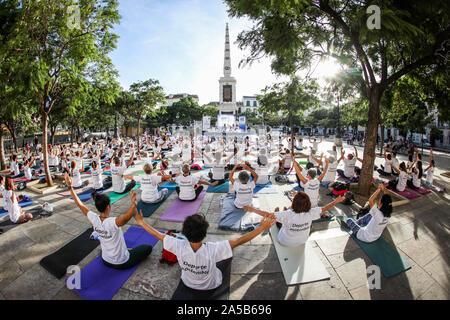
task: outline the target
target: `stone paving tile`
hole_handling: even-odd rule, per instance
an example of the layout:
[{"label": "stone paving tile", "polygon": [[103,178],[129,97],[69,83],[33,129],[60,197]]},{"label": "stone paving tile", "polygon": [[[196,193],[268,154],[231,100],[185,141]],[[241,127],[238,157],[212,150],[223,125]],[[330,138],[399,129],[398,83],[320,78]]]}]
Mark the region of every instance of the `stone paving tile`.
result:
[{"label": "stone paving tile", "polygon": [[0,236],[0,261],[5,262],[9,260],[15,256],[20,247],[22,249],[28,248],[35,243],[23,233],[21,229],[22,226],[19,226],[14,229],[8,231]]},{"label": "stone paving tile", "polygon": [[433,285],[423,294],[417,299],[422,300],[449,300],[450,298],[450,293],[442,288],[438,283],[433,283]]},{"label": "stone paving tile", "polygon": [[150,256],[146,260],[142,262],[132,276],[127,280],[123,286],[123,288],[135,293],[137,293],[159,299],[170,299],[180,280],[181,274],[181,270],[178,264],[171,266],[159,262],[162,251],[162,243],[158,242],[154,247]]},{"label": "stone paving tile", "polygon": [[450,282],[450,270],[448,260],[441,255],[436,257],[426,265],[423,268],[432,278],[444,288],[449,288]]},{"label": "stone paving tile", "polygon": [[407,255],[416,262],[419,266],[423,266],[423,267],[427,264],[437,256],[439,255],[439,250],[435,248],[434,244],[428,240],[422,239],[417,240],[413,238],[402,243],[397,245],[397,249],[401,249]]},{"label": "stone paving tile", "polygon": [[53,298],[57,292],[59,292],[65,284],[63,280],[59,280],[45,270],[40,265],[36,265],[25,272],[8,286],[1,291],[7,300],[48,300]]},{"label": "stone paving tile", "polygon": [[301,300],[301,296],[299,292],[292,289],[285,284],[284,278],[282,272],[272,273],[268,274],[264,273],[254,274],[231,275],[230,282],[230,300],[283,300],[289,298],[293,300]]},{"label": "stone paving tile", "polygon": [[143,300],[162,300],[151,296],[138,293],[122,288],[117,292],[112,299],[113,300],[138,300],[136,301]]},{"label": "stone paving tile", "polygon": [[13,281],[19,277],[23,272],[23,270],[19,264],[13,259],[11,259],[1,265],[0,266],[0,290],[4,289],[7,286]]},{"label": "stone paving tile", "polygon": [[342,236],[330,239],[325,239],[316,241],[320,248],[321,248],[325,255],[331,255],[341,253],[345,251],[351,251],[359,248],[358,244],[347,234],[347,235]]},{"label": "stone paving tile", "polygon": [[358,250],[347,251],[342,254],[337,254],[332,258],[328,257],[335,270],[347,289],[351,290],[361,286],[367,283],[367,275],[366,271],[368,266],[372,265],[372,262],[362,250],[363,249],[356,249]]},{"label": "stone paving tile", "polygon": [[281,272],[281,268],[278,259],[275,249],[273,245],[250,245],[246,246],[241,246],[234,249],[233,256],[234,254],[231,271],[232,274],[245,274],[272,273]]},{"label": "stone paving tile", "polygon": [[24,234],[35,242],[39,242],[43,240],[46,236],[58,230],[58,226],[54,224],[49,222],[44,218],[38,220],[29,222],[19,227],[24,227],[22,230]]},{"label": "stone paving tile", "polygon": [[58,292],[56,294],[52,299],[53,300],[83,300],[79,295],[72,290],[68,289],[66,285],[64,285],[62,289]]},{"label": "stone paving tile", "polygon": [[382,235],[383,239],[395,246],[405,241],[413,238],[414,237],[413,232],[407,225],[403,225],[400,223],[395,223],[393,224],[389,224],[386,228]]}]

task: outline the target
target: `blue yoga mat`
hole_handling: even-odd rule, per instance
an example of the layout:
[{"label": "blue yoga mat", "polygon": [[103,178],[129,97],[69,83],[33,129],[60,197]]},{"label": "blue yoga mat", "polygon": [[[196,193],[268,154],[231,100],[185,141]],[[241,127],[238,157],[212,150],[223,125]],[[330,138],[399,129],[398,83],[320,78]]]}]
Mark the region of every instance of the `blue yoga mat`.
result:
[{"label": "blue yoga mat", "polygon": [[[103,264],[101,254],[80,272],[81,289],[72,289],[85,300],[110,300],[129,278],[138,267],[139,265],[126,270],[120,270],[109,268]],[[124,235],[125,240],[128,248],[134,248],[140,245],[145,244],[153,246],[159,241],[141,227],[131,226]],[[66,280],[66,284],[71,279],[70,277]]]},{"label": "blue yoga mat", "polygon": [[162,188],[166,188],[170,190],[171,189],[175,189],[178,185],[179,184],[168,182],[167,182],[162,185],[161,186]]},{"label": "blue yoga mat", "polygon": [[[19,202],[19,205],[23,208],[27,207],[31,205],[35,204],[35,202],[31,200],[30,201],[24,202]],[[0,208],[0,217],[2,217],[8,214],[8,211],[7,211],[2,208],[1,210]]]},{"label": "blue yoga mat", "polygon": [[205,192],[210,193],[228,193],[229,189],[229,181],[224,182],[226,183],[219,184],[215,186],[208,186],[207,191]]},{"label": "blue yoga mat", "polygon": [[148,204],[144,203],[140,200],[137,205],[137,209],[139,213],[142,208],[143,217],[147,217],[151,216],[174,191],[174,189],[169,189],[167,194],[162,201],[154,204]]},{"label": "blue yoga mat", "polygon": [[[376,265],[380,268],[382,274],[387,278],[391,277],[402,272],[410,269],[411,267],[407,261],[402,257],[400,255],[396,249],[394,248],[381,237],[377,240],[373,242],[369,243],[361,241],[355,237],[350,229],[344,227],[344,230],[348,232],[372,261]],[[344,217],[338,215],[337,218],[342,221]],[[350,217],[345,217],[346,219]]]},{"label": "blue yoga mat", "polygon": [[304,188],[299,186],[297,186],[293,188],[295,191],[304,191]]},{"label": "blue yoga mat", "polygon": [[[91,188],[79,194],[78,193],[78,198],[83,202],[85,202],[91,199],[92,199],[92,194],[94,190],[95,189]],[[107,188],[109,189],[97,191],[98,194],[101,194],[105,192],[110,190],[112,188]]]}]

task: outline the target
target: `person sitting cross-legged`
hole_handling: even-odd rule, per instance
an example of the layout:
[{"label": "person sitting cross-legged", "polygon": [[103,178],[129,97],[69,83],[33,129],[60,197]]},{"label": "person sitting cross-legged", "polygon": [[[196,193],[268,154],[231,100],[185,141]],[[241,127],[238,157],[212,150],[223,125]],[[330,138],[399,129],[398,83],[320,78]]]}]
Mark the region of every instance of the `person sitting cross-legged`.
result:
[{"label": "person sitting cross-legged", "polygon": [[152,246],[148,245],[141,245],[128,251],[121,227],[127,224],[132,217],[137,213],[136,204],[136,195],[132,189],[130,193],[131,204],[126,213],[116,217],[110,217],[111,209],[110,199],[107,195],[94,193],[92,194],[95,202],[95,207],[101,213],[99,215],[89,210],[80,200],[72,187],[72,180],[66,173],[65,180],[67,185],[70,189],[72,197],[79,208],[88,219],[93,226],[94,230],[97,234],[99,239],[102,251],[102,261],[108,267],[121,270],[132,268],[147,258],[152,253]]},{"label": "person sitting cross-legged", "polygon": [[[383,184],[380,184],[376,192],[371,197],[369,200],[369,205],[371,208],[369,213],[356,221],[350,218],[345,221],[341,221],[341,225],[350,229],[358,240],[369,243],[378,240],[386,227],[393,210],[392,205],[392,199],[389,192]],[[380,192],[384,192],[377,206],[375,201],[380,193]]]},{"label": "person sitting cross-legged", "polygon": [[201,184],[205,185],[214,186],[218,184],[218,180],[213,183],[201,180],[197,177],[190,174],[190,165],[186,164],[182,168],[182,175],[181,173],[177,176],[175,180],[171,179],[170,181],[173,183],[177,183],[179,186],[176,187],[176,191],[181,201],[195,201],[203,190],[203,186],[198,186],[196,189],[196,185]]},{"label": "person sitting cross-legged", "polygon": [[221,298],[222,295],[228,291],[228,287],[221,284],[228,283],[231,269],[231,263],[233,254],[232,250],[237,247],[248,242],[275,224],[275,219],[267,217],[262,220],[258,228],[234,240],[226,240],[218,242],[202,242],[206,236],[209,224],[203,215],[197,214],[187,217],[183,224],[182,231],[187,240],[178,239],[161,233],[145,222],[140,211],[140,214],[135,214],[135,220],[150,234],[162,242],[164,249],[176,255],[181,269],[181,280],[172,297],[172,300],[213,299]]}]

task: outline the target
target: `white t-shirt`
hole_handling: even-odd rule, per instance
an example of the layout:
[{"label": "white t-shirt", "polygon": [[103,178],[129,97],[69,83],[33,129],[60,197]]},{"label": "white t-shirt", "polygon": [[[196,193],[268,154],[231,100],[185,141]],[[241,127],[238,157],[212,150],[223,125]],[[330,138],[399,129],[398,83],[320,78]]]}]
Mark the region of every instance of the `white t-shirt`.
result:
[{"label": "white t-shirt", "polygon": [[280,244],[287,246],[295,246],[300,245],[306,242],[308,238],[312,221],[320,218],[322,212],[322,208],[316,207],[305,213],[296,213],[291,210],[283,211],[274,213],[278,222],[282,223],[282,227],[279,231],[278,236],[278,240]]},{"label": "white t-shirt", "polygon": [[76,187],[80,187],[82,185],[81,176],[81,175],[78,168],[76,168],[72,170],[72,186],[76,188]]},{"label": "white t-shirt", "polygon": [[417,172],[412,172],[412,180],[413,184],[416,188],[420,188],[421,186],[421,180],[417,177],[419,177],[418,169]]},{"label": "white t-shirt", "polygon": [[407,183],[408,178],[409,176],[406,172],[402,171],[401,170],[398,178],[398,182],[396,188],[397,190],[401,192],[405,190]]},{"label": "white t-shirt", "polygon": [[181,172],[181,168],[183,164],[183,162],[181,161],[176,161],[170,160],[168,164],[168,168],[172,173],[173,174],[177,174]]},{"label": "white t-shirt", "polygon": [[10,169],[14,174],[15,176],[20,174],[20,172],[19,168],[17,164],[17,162],[13,161],[11,161],[10,168]]},{"label": "white t-shirt", "polygon": [[180,188],[180,192],[179,196],[180,200],[192,200],[196,197],[195,190],[195,185],[198,184],[199,178],[196,177],[191,175],[186,176],[182,175],[181,175],[176,178],[176,182],[179,186]]},{"label": "white t-shirt", "polygon": [[431,168],[427,171],[427,175],[426,179],[427,183],[431,184],[433,183],[434,171],[434,167],[429,167]]},{"label": "white t-shirt", "polygon": [[347,158],[345,158],[343,159],[344,163],[344,175],[348,178],[353,178],[355,173],[355,165],[357,160],[355,156],[354,158],[350,160]]},{"label": "white t-shirt", "polygon": [[116,166],[113,164],[111,164],[111,174],[113,187],[113,191],[117,193],[122,193],[126,188],[125,180],[123,177],[119,176],[119,174],[123,175],[126,170],[126,166]]},{"label": "white t-shirt", "polygon": [[214,289],[220,286],[222,282],[222,272],[217,268],[216,263],[233,257],[232,250],[228,240],[217,242],[205,242],[195,253],[192,249],[189,242],[185,240],[181,240],[170,236],[165,236],[163,243],[164,249],[176,255],[181,269],[181,279],[186,286],[197,290],[209,290]]},{"label": "white t-shirt", "polygon": [[17,223],[21,215],[20,207],[16,197],[14,196],[13,202],[12,200],[11,202],[11,198],[13,194],[13,190],[7,190],[3,191],[4,202],[4,206],[7,209],[11,222],[16,223]]},{"label": "white t-shirt", "polygon": [[386,158],[384,164],[384,172],[386,173],[390,173],[388,174],[392,173],[392,169],[391,168],[393,161]]},{"label": "white t-shirt", "polygon": [[98,235],[102,250],[102,258],[107,262],[115,265],[119,265],[124,263],[128,261],[129,257],[129,252],[126,245],[122,229],[117,226],[115,217],[111,217],[106,219],[102,222],[99,216],[93,212],[89,210],[87,217],[92,224],[94,228],[94,230]]},{"label": "white t-shirt", "polygon": [[319,197],[319,193],[320,183],[318,179],[314,179],[312,180],[308,180],[306,184],[305,185],[302,181],[301,183],[301,187],[303,187],[305,191],[305,193],[309,196],[311,204],[311,208],[317,207],[318,205]]},{"label": "white t-shirt", "polygon": [[285,169],[289,169],[292,165],[292,155],[290,154],[286,154],[284,157],[285,161],[284,163],[284,167]]},{"label": "white t-shirt", "polygon": [[266,166],[257,166],[255,171],[258,175],[258,178],[257,183],[260,184],[267,184],[269,181],[268,177],[269,175],[269,168]]},{"label": "white t-shirt", "polygon": [[182,160],[185,161],[190,161],[191,159],[191,148],[187,147],[189,148],[183,148],[182,151]]},{"label": "white t-shirt", "polygon": [[328,168],[322,180],[324,182],[331,182],[335,181],[336,177],[336,173],[338,165],[337,161],[328,164]]},{"label": "white t-shirt", "polygon": [[212,169],[213,177],[214,180],[220,180],[224,179],[225,175],[225,166],[222,162],[216,163],[218,162],[215,162]]},{"label": "white t-shirt", "polygon": [[242,208],[245,206],[252,206],[253,191],[255,187],[255,183],[256,182],[252,181],[247,182],[247,184],[243,184],[238,180],[234,180],[234,184],[233,185],[236,192],[236,198],[234,202],[235,206],[238,208]]},{"label": "white t-shirt", "polygon": [[392,167],[397,168],[398,170],[399,166],[399,162],[397,158],[392,158]]},{"label": "white t-shirt", "polygon": [[137,177],[136,178],[136,182],[140,183],[142,192],[141,197],[142,201],[149,203],[151,203],[159,199],[158,184],[162,181],[162,177],[157,175],[158,174],[145,174]]},{"label": "white t-shirt", "polygon": [[92,168],[91,172],[93,181],[93,188],[96,189],[102,189],[103,187],[102,176],[103,170],[99,168],[97,170],[93,170]]},{"label": "white t-shirt", "polygon": [[31,180],[32,178],[32,173],[30,168],[28,167],[30,166],[24,166],[24,175],[27,180]]},{"label": "white t-shirt", "polygon": [[372,214],[372,218],[366,226],[360,229],[357,233],[356,237],[360,240],[366,242],[372,242],[377,240],[381,235],[383,231],[387,225],[389,219],[385,217],[379,209],[375,206],[373,206],[368,214]]}]

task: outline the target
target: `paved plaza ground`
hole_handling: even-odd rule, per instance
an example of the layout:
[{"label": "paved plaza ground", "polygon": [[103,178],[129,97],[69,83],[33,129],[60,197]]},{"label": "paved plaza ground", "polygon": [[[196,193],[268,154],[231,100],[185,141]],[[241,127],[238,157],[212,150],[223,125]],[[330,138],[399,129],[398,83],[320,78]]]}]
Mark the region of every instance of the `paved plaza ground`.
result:
[{"label": "paved plaza ground", "polygon": [[[283,300],[288,299],[352,300],[367,299],[377,300],[390,299],[450,299],[449,269],[450,257],[449,216],[450,208],[449,179],[439,175],[443,171],[450,171],[450,163],[438,160],[435,175],[436,184],[447,189],[447,193],[441,194],[434,193],[412,200],[409,204],[396,208],[383,235],[384,239],[394,246],[410,265],[411,269],[388,279],[382,276],[381,289],[368,290],[366,268],[373,263],[353,239],[335,221],[314,223],[308,244],[319,257],[330,275],[330,280],[301,285],[287,286],[270,235],[266,232],[244,245],[235,249],[231,273],[231,299]],[[26,223],[0,235],[0,299],[81,299],[78,295],[65,287],[65,278],[58,280],[38,264],[40,260],[60,248],[90,227],[88,220],[76,206],[72,199],[58,195],[57,192],[40,196],[30,192],[18,192],[27,194],[39,204],[50,201],[55,207],[53,216]],[[180,269],[178,265],[170,266],[159,263],[162,247],[159,241],[149,258],[143,262],[112,299],[155,300],[170,299],[180,279]],[[221,211],[221,200],[226,194],[207,193],[199,209],[211,224],[206,241],[214,241],[239,237],[242,233],[219,230],[217,225]],[[282,192],[291,189],[293,185],[277,185],[272,178],[278,190],[278,194],[258,194],[261,209],[273,210],[276,206],[288,206],[290,201]],[[159,229],[181,229],[181,223],[160,222],[160,217],[176,198],[174,192],[150,218],[145,218],[147,223]],[[113,204],[112,215],[116,216],[125,212],[131,203],[128,196]],[[357,213],[353,207],[340,204],[330,211],[335,214],[353,215]],[[79,264],[82,269],[100,254],[100,245]],[[333,201],[322,188],[320,205]],[[126,171],[130,173],[141,170],[141,164]],[[137,224],[133,218],[123,230]],[[95,212],[91,201],[84,203]],[[88,179],[90,175],[83,175],[84,179]],[[449,158],[444,153],[442,159]],[[383,163],[378,159],[377,164]]]}]

